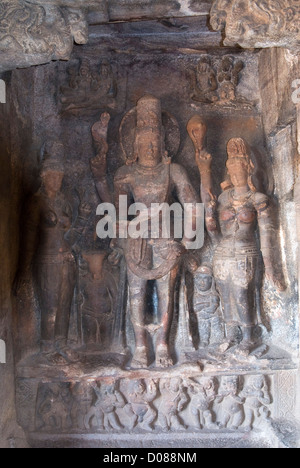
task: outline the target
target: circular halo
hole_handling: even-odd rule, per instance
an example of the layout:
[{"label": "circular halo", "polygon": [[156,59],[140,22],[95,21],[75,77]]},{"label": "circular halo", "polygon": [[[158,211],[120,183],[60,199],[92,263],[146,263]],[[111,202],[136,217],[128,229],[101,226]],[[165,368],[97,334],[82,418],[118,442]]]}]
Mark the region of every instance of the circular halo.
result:
[{"label": "circular halo", "polygon": [[[134,162],[134,145],[137,116],[137,108],[135,107],[128,112],[127,112],[122,120],[120,127],[120,141],[122,152],[122,157],[126,163]],[[180,145],[180,132],[179,125],[175,117],[166,111],[162,111],[162,122],[165,132],[165,146],[169,157],[174,158],[178,153]]]}]

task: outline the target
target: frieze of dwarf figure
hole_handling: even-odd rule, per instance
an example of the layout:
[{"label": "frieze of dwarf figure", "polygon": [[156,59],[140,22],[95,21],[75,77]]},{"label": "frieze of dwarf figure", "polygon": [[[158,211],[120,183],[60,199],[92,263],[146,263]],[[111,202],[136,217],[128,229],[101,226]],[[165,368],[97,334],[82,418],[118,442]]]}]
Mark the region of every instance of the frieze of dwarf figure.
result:
[{"label": "frieze of dwarf figure", "polygon": [[73,401],[70,389],[70,383],[60,382],[61,383],[40,384],[37,396],[36,419],[36,429],[48,432],[54,431],[63,432],[71,430],[72,426],[71,412]]},{"label": "frieze of dwarf figure", "polygon": [[180,417],[180,414],[187,405],[189,401],[188,395],[182,379],[177,377],[172,378],[164,379],[160,379],[159,387],[161,398],[158,410],[158,419],[157,424],[165,430],[181,430],[187,428]]},{"label": "frieze of dwarf figure", "polygon": [[189,392],[191,400],[190,405],[190,409],[193,419],[192,424],[199,429],[210,429],[212,430],[217,429],[216,421],[216,417],[214,413],[213,405],[216,399],[218,388],[217,379],[210,377],[202,377],[198,379],[190,379],[191,381],[189,388]]},{"label": "frieze of dwarf figure", "polygon": [[240,396],[241,384],[239,376],[227,376],[222,378],[219,392],[216,398],[216,402],[219,406],[217,413],[217,418],[220,429],[225,429],[236,430],[240,428],[244,420],[244,411],[243,404],[245,400]]},{"label": "frieze of dwarf figure", "polygon": [[68,433],[73,432],[86,433],[99,432],[104,433],[165,431],[163,432],[192,431],[242,431],[263,430],[272,423],[272,408],[273,398],[271,390],[271,378],[263,375],[254,375],[244,376],[234,375],[218,377],[203,375],[198,377],[183,378],[176,376],[154,379],[123,379],[113,378],[109,380],[64,382],[39,384],[37,391],[35,418],[35,429],[44,432]]},{"label": "frieze of dwarf figure", "polygon": [[123,429],[116,413],[117,408],[121,408],[125,406],[125,401],[123,395],[117,390],[117,383],[113,382],[105,383],[107,382],[95,382],[91,384],[95,393],[96,401],[87,413],[84,419],[85,428],[89,429],[93,428],[97,430],[102,430],[106,431]]},{"label": "frieze of dwarf figure", "polygon": [[72,422],[72,427],[80,431],[86,431],[86,421],[85,419],[91,408],[92,408],[95,397],[95,392],[93,386],[88,382],[83,381],[81,382],[71,382],[70,389],[72,400],[71,416]]},{"label": "frieze of dwarf figure", "polygon": [[153,424],[157,417],[157,412],[152,403],[157,398],[158,394],[157,384],[154,380],[148,381],[144,379],[140,379],[136,380],[132,380],[129,384],[128,395],[128,401],[124,409],[126,414],[129,419],[128,429],[131,430],[137,427],[148,432],[153,430]]},{"label": "frieze of dwarf figure", "polygon": [[241,397],[244,398],[244,409],[245,417],[244,426],[246,430],[252,430],[256,425],[270,421],[270,405],[272,402],[272,398],[266,377],[262,375],[254,375],[249,377],[241,393]]}]

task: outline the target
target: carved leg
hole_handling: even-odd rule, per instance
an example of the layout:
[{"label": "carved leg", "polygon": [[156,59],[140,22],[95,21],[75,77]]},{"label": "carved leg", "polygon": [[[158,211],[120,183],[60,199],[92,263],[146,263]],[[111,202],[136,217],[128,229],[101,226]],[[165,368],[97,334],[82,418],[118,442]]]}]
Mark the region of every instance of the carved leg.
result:
[{"label": "carved leg", "polygon": [[110,425],[113,429],[118,430],[122,429],[122,427],[119,423],[117,419],[117,417],[115,413],[113,412],[107,415],[107,419]]},{"label": "carved leg", "polygon": [[130,301],[130,307],[131,319],[135,334],[136,346],[135,352],[132,360],[131,367],[136,368],[144,368],[148,367],[147,337],[145,326],[145,305],[147,281],[139,278],[128,269],[128,277]]},{"label": "carved leg", "polygon": [[129,430],[133,430],[136,425],[138,421],[138,418],[135,412],[134,412],[130,403],[129,403],[125,405],[124,410],[125,414],[128,416],[128,420],[129,420],[126,426]]},{"label": "carved leg", "polygon": [[245,405],[244,407],[245,419],[244,423],[244,427],[246,431],[251,431],[253,427],[254,417],[254,413],[253,409],[248,407]]},{"label": "carved leg", "polygon": [[211,324],[210,320],[202,320],[198,318],[198,322],[200,341],[200,346],[201,348],[205,348],[209,346],[210,342],[211,332]]},{"label": "carved leg", "polygon": [[166,416],[163,412],[163,409],[159,409],[158,414],[158,425],[164,430],[168,430],[169,428],[168,421]]},{"label": "carved leg", "polygon": [[177,430],[181,430],[186,428],[186,427],[180,420],[178,415],[174,414],[172,414],[170,418],[170,428]]},{"label": "carved leg", "polygon": [[173,317],[175,288],[178,271],[177,267],[167,275],[161,279],[157,280],[157,286],[158,302],[159,314],[161,318],[161,326],[157,336],[156,349],[156,363],[157,367],[168,367],[173,365],[173,361],[170,355],[169,346],[169,338]]},{"label": "carved leg", "polygon": [[220,418],[219,423],[218,423],[220,428],[223,429],[227,428],[231,420],[231,416],[230,414],[226,412],[221,408],[220,411]]},{"label": "carved leg", "polygon": [[83,312],[82,321],[83,337],[83,341],[86,346],[90,345],[98,343],[97,342],[97,320],[93,317],[84,311]]},{"label": "carved leg", "polygon": [[[240,347],[241,352],[246,354],[246,355],[252,352],[259,347],[262,343],[260,339],[255,335],[257,324],[257,320],[255,302],[255,284],[253,280],[247,288],[236,288],[237,306],[243,337]],[[262,351],[263,354],[263,348]]]},{"label": "carved leg", "polygon": [[238,343],[237,336],[237,325],[235,325],[235,319],[233,310],[235,309],[233,290],[232,285],[228,281],[216,280],[217,288],[220,294],[221,301],[224,321],[226,325],[226,338],[220,346],[220,352],[226,352],[230,348]]},{"label": "carved leg", "polygon": [[152,431],[152,424],[154,421],[157,415],[156,411],[152,408],[149,406],[147,411],[144,417],[143,416],[143,420],[140,424],[140,428],[148,431]]},{"label": "carved leg", "polygon": [[65,345],[67,344],[67,340],[69,328],[70,315],[76,281],[76,270],[75,263],[65,263],[62,265],[57,265],[60,270],[60,282],[59,289],[57,292],[57,310],[55,324],[55,339],[60,341],[60,342],[64,341]]},{"label": "carved leg", "polygon": [[211,429],[216,429],[217,427],[217,426],[213,421],[213,416],[211,411],[209,410],[207,410],[203,412],[203,418],[205,422],[204,424],[204,428]]},{"label": "carved leg", "polygon": [[238,412],[232,416],[232,421],[231,419],[232,426],[231,428],[235,430],[239,429],[243,422],[244,416],[242,411],[240,411]]}]

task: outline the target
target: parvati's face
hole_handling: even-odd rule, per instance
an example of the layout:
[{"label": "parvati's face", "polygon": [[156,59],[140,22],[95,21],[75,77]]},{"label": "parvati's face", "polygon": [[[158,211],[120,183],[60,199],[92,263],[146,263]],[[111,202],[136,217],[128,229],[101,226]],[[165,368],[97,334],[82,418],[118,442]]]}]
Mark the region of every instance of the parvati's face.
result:
[{"label": "parvati's face", "polygon": [[146,167],[154,167],[159,164],[162,158],[162,154],[161,137],[159,131],[154,132],[150,130],[148,132],[144,132],[138,136],[137,144],[138,154],[139,163]]},{"label": "parvati's face", "polygon": [[43,184],[46,191],[46,193],[56,193],[60,191],[62,186],[64,175],[62,172],[54,171],[46,171],[42,176]]},{"label": "parvati's face", "polygon": [[247,186],[248,182],[249,173],[248,172],[248,166],[247,162],[245,158],[237,157],[232,157],[234,158],[230,158],[227,162],[227,167],[230,178],[232,183],[234,187],[238,188]]}]

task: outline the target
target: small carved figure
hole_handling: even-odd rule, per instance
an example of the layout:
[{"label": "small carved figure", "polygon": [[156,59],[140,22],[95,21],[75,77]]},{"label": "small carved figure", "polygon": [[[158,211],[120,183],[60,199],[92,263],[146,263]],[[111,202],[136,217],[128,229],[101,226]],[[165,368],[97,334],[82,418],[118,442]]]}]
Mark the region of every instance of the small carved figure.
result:
[{"label": "small carved figure", "polygon": [[42,429],[45,431],[50,430],[60,430],[62,431],[68,429],[72,426],[71,416],[72,398],[70,391],[69,384],[63,383],[51,383],[53,384],[48,384],[46,390],[42,389],[45,397],[37,409],[37,415],[42,421]]},{"label": "small carved figure", "polygon": [[151,404],[156,399],[158,392],[156,383],[152,380],[147,382],[143,379],[135,380],[130,383],[128,402],[124,409],[125,412],[130,419],[130,430],[137,426],[141,429],[148,431],[152,431],[152,426],[157,416],[157,412]]},{"label": "small carved figure", "polygon": [[106,250],[105,251],[82,252],[82,257],[86,263],[87,267],[86,271],[80,275],[81,296],[82,300],[81,310],[82,322],[83,341],[88,349],[99,349],[100,345],[102,350],[108,349],[112,338],[112,330],[114,315],[114,307],[117,291],[117,287],[114,278],[110,272],[103,269],[103,263],[107,254]]},{"label": "small carved figure", "polygon": [[[222,347],[223,352],[235,344],[239,343],[237,326],[241,328],[242,334],[241,352],[247,354],[262,345],[256,333],[258,321],[256,298],[256,288],[260,286],[257,282],[260,252],[261,251],[265,266],[267,278],[272,281],[275,287],[282,292],[285,288],[282,273],[276,266],[276,262],[273,254],[275,242],[272,207],[268,196],[257,192],[253,182],[254,166],[250,158],[246,143],[242,138],[234,138],[229,141],[227,146],[228,158],[227,162],[228,178],[223,185],[224,190],[217,201],[213,194],[211,172],[211,164],[212,158],[205,149],[206,126],[200,117],[196,116],[189,122],[188,129],[195,146],[197,162],[201,177],[201,189],[202,199],[206,207],[206,224],[207,230],[216,246],[213,263],[214,275],[221,300],[224,317],[227,327],[227,338]],[[260,238],[260,251],[257,243],[257,234]]]},{"label": "small carved figure", "polygon": [[80,104],[81,104],[88,99],[91,89],[93,80],[92,73],[90,67],[89,61],[83,59],[80,64],[78,72],[74,67],[69,67],[68,73],[70,77],[69,82],[69,86],[60,88],[63,95],[61,98],[61,102],[65,105],[65,111]]},{"label": "small carved figure", "polygon": [[96,401],[85,417],[84,423],[87,430],[91,429],[91,425],[99,430],[111,431],[111,429],[118,430],[123,429],[119,421],[116,413],[116,409],[125,407],[125,400],[123,396],[116,388],[116,384],[112,383],[97,383],[95,382],[91,384],[95,392]]},{"label": "small carved figure", "polygon": [[244,420],[244,413],[243,404],[245,399],[238,395],[240,391],[239,384],[239,377],[235,376],[223,377],[220,392],[216,399],[216,403],[221,404],[218,413],[218,424],[221,429],[226,429],[236,430],[240,428]]},{"label": "small carved figure", "polygon": [[212,66],[211,61],[209,56],[203,56],[199,61],[196,72],[192,71],[191,72],[192,92],[191,97],[194,101],[207,102],[215,102],[218,98],[216,91],[218,88],[218,84],[215,71]]},{"label": "small carved figure", "polygon": [[225,56],[222,60],[219,67],[218,71],[219,93],[219,98],[221,102],[228,102],[236,100],[236,88],[239,83],[239,73],[243,70],[244,66],[243,61],[236,61],[233,57],[229,56]]},{"label": "small carved figure", "polygon": [[98,102],[101,100],[102,103],[109,105],[116,96],[117,92],[116,84],[110,64],[107,61],[100,64],[99,72],[95,72],[90,64],[89,60],[83,59],[80,63],[79,70],[72,67],[69,68],[69,85],[61,87],[61,100],[64,112],[69,112],[81,110],[83,112],[87,110],[96,110],[99,106]]},{"label": "small carved figure", "polygon": [[216,335],[220,339],[221,320],[219,307],[220,303],[220,299],[216,290],[212,267],[206,264],[202,264],[199,268],[197,264],[191,265],[190,261],[190,270],[192,270],[194,283],[193,304],[193,308],[197,318],[200,342],[200,347],[206,348],[211,344],[216,344]]},{"label": "small carved figure", "polygon": [[245,416],[244,426],[246,430],[250,431],[253,429],[253,425],[257,423],[262,420],[266,422],[269,420],[270,413],[270,409],[268,407],[272,401],[271,397],[266,380],[265,376],[261,375],[256,376],[252,376],[248,377],[247,383],[240,395],[243,398],[245,398],[244,408]]},{"label": "small carved figure", "polygon": [[95,91],[100,98],[102,97],[115,98],[117,94],[117,85],[115,79],[113,75],[112,68],[109,62],[103,61],[100,65],[98,74],[94,76],[95,83],[93,87]]},{"label": "small carved figure", "polygon": [[203,377],[196,381],[193,380],[191,384],[189,385],[191,401],[189,406],[191,412],[194,417],[196,423],[196,427],[199,427],[199,429],[215,429],[218,427],[214,421],[215,416],[213,409],[213,405],[217,395],[217,384],[215,378],[207,377]]},{"label": "small carved figure", "polygon": [[189,399],[183,386],[182,378],[174,378],[169,379],[161,379],[160,382],[159,387],[161,395],[161,399],[160,404],[158,410],[158,425],[162,427],[164,430],[175,429],[179,430],[185,428],[185,427],[179,416],[180,412],[184,409]]},{"label": "small carved figure", "polygon": [[71,383],[72,405],[71,413],[72,423],[72,427],[77,429],[82,430],[86,429],[85,424],[85,418],[89,411],[92,405],[93,399],[94,391],[91,385],[87,382],[82,381],[80,382]]}]

